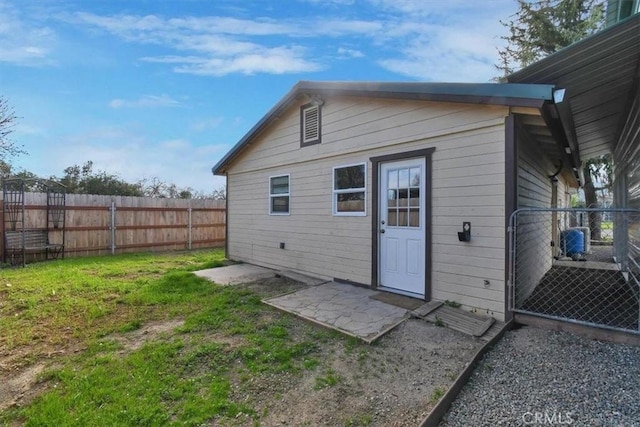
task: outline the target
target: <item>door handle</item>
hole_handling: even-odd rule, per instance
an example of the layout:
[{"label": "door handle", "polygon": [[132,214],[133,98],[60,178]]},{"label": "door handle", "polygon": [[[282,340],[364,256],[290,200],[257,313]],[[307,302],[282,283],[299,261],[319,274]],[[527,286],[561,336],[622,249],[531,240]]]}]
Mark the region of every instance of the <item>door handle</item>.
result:
[{"label": "door handle", "polygon": [[383,230],[382,228],[380,231],[381,234],[384,234],[385,232],[384,228]]}]

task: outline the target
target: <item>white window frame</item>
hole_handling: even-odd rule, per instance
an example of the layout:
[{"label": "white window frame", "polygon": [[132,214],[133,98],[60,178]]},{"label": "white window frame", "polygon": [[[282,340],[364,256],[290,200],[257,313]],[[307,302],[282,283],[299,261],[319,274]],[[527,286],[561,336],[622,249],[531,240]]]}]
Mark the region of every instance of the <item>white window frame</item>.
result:
[{"label": "white window frame", "polygon": [[[291,181],[290,174],[281,174],[277,175],[269,176],[268,182],[269,204],[268,210],[270,215],[275,216],[285,216],[290,215],[291,207]],[[272,188],[271,183],[273,178],[281,178],[287,176],[288,184],[288,193],[272,193]],[[271,200],[276,197],[285,197],[285,196],[289,198],[289,208],[287,212],[273,212],[272,209],[273,205]]]},{"label": "white window frame", "polygon": [[[356,163],[343,165],[333,167],[332,174],[332,194],[333,216],[358,216],[363,217],[367,215],[367,182],[368,178],[367,173],[367,162]],[[355,166],[364,166],[364,187],[358,188],[336,189],[336,170]],[[364,209],[360,212],[338,212],[337,207],[337,195],[345,193],[355,193],[358,192],[364,192]]]}]

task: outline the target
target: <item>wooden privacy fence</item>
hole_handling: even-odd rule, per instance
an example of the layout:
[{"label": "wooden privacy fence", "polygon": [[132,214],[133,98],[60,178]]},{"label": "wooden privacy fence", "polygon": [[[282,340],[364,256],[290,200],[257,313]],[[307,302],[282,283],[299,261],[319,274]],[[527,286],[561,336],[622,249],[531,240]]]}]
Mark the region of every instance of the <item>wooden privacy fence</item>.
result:
[{"label": "wooden privacy fence", "polygon": [[[100,255],[151,250],[177,250],[206,248],[223,246],[225,242],[225,201],[201,199],[163,199],[143,197],[105,196],[74,194],[66,194],[66,223],[64,234],[65,256],[77,256]],[[25,228],[34,229],[46,229],[46,193],[25,193]],[[49,238],[51,243],[62,243],[62,230],[50,229]]]}]

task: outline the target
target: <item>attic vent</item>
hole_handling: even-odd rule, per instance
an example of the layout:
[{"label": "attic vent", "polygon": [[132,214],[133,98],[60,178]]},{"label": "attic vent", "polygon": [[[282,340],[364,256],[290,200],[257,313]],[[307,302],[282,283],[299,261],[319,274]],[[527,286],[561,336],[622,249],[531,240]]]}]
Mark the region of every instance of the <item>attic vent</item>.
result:
[{"label": "attic vent", "polygon": [[301,108],[301,146],[311,145],[316,144],[321,142],[321,125],[320,106],[314,105],[306,105]]}]

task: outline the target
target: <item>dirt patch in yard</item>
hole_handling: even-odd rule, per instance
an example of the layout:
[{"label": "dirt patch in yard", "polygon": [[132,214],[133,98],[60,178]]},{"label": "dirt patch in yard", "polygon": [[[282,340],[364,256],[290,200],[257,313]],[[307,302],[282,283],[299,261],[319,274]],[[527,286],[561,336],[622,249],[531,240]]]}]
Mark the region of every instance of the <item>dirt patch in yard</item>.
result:
[{"label": "dirt patch in yard", "polygon": [[[456,331],[432,325],[420,320],[408,320],[373,345],[331,340],[321,344],[320,354],[314,355],[320,363],[315,368],[301,373],[256,376],[247,381],[236,381],[233,386],[234,400],[250,404],[260,414],[259,423],[265,426],[314,426],[318,425],[353,426],[365,425],[376,426],[410,426],[419,424],[442,393],[446,390],[482,343]],[[253,425],[253,420],[247,415],[242,423],[238,418],[228,425]]]},{"label": "dirt patch in yard", "polygon": [[302,289],[307,288],[308,286],[297,281],[281,276],[274,277],[257,281],[243,285],[238,285],[244,288],[256,293],[262,298],[266,298],[293,292]]},{"label": "dirt patch in yard", "polygon": [[[212,425],[247,426],[313,426],[320,425],[343,426],[417,426],[483,343],[467,335],[415,319],[409,319],[371,346],[353,338],[346,338],[328,330],[292,317],[286,332],[293,341],[308,340],[310,335],[316,338],[317,350],[312,353],[305,368],[279,373],[253,373],[248,375],[246,371],[231,373],[231,400],[254,410],[254,414],[240,414],[232,419],[212,419]],[[38,375],[57,361],[55,354],[51,360],[32,360],[30,364],[8,369],[0,369],[0,403],[6,403],[0,410],[10,406],[26,404],[47,387],[46,383],[38,382]],[[113,334],[104,338],[119,342],[122,346],[121,355],[135,351],[147,342],[154,340],[174,340],[178,335],[188,339],[191,334],[181,331],[182,319],[164,321],[151,321],[130,332]],[[286,278],[277,277],[242,286],[263,298],[290,292],[307,286]],[[210,331],[200,335],[193,335],[192,339],[221,343],[230,351],[247,344],[242,335],[225,335]],[[257,322],[268,323],[288,314],[266,308]]]},{"label": "dirt patch in yard", "polygon": [[184,324],[184,320],[174,319],[172,320],[157,322],[152,322],[128,333],[124,333],[113,335],[111,338],[123,345],[122,353],[129,353],[138,349],[147,342],[154,339],[157,339],[162,336],[168,337],[174,333],[175,329],[180,327]]},{"label": "dirt patch in yard", "polygon": [[[259,423],[265,426],[309,426],[324,425],[347,426],[406,426],[419,425],[434,404],[484,343],[467,335],[417,319],[408,319],[371,346],[355,339],[319,341],[319,353],[312,356],[319,362],[315,368],[296,373],[260,375],[244,381],[237,379],[233,385],[234,400],[250,404],[260,414]],[[298,290],[306,286],[286,278],[272,278],[246,286],[264,298]],[[228,425],[253,425],[254,421],[247,415],[244,420],[240,417]],[[303,333],[305,323],[301,321],[290,330],[292,335]]]},{"label": "dirt patch in yard", "polygon": [[17,404],[22,401],[28,401],[40,392],[37,386],[37,377],[44,369],[46,365],[43,363],[38,363],[20,371],[16,374],[9,376],[9,378],[3,378],[0,382],[0,411]]},{"label": "dirt patch in yard", "polygon": [[[0,357],[0,411],[15,405],[24,405],[28,403],[39,394],[47,388],[46,384],[38,381],[39,375],[44,372],[46,368],[56,366],[55,357],[67,354],[77,353],[83,350],[75,345],[71,344],[63,348],[42,353],[35,363],[31,363],[35,356],[26,350],[16,350]],[[131,332],[114,334],[106,337],[122,344],[123,348],[119,353],[124,354],[130,353],[138,349],[148,341],[163,338],[168,338],[175,334],[176,329],[184,324],[183,320],[174,320],[151,322]]]}]

